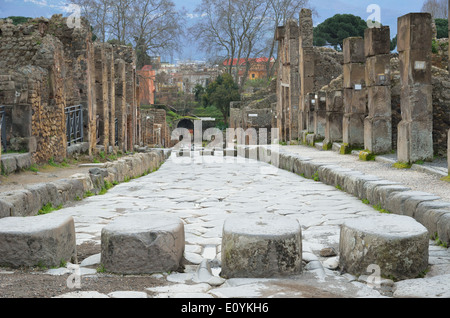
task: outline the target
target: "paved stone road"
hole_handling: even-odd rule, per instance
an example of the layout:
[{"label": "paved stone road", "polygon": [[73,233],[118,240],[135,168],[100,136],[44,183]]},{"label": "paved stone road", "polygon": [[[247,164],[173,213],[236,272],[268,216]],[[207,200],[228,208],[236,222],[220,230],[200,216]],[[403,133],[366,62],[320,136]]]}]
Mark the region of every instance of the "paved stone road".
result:
[{"label": "paved stone road", "polygon": [[[101,229],[113,219],[126,213],[145,212],[157,215],[164,214],[180,217],[185,223],[186,243],[185,257],[187,262],[184,273],[166,273],[154,275],[162,282],[160,286],[125,294],[119,293],[118,297],[133,297],[146,296],[145,292],[154,297],[200,297],[204,298],[245,297],[259,298],[274,297],[392,297],[393,281],[382,280],[381,288],[372,288],[364,282],[365,277],[356,278],[348,274],[341,275],[336,269],[337,257],[322,257],[318,254],[322,249],[331,247],[338,251],[340,224],[348,218],[361,218],[379,213],[359,200],[337,189],[255,161],[242,162],[243,158],[202,157],[194,159],[201,162],[180,163],[172,156],[156,173],[116,186],[105,195],[88,198],[76,205],[57,212],[71,215],[75,218],[78,244],[92,241],[99,245]],[[223,222],[226,218],[238,214],[268,215],[275,214],[298,220],[302,226],[304,271],[300,276],[283,279],[230,279],[225,281],[219,277],[220,269],[220,248]],[[443,295],[449,297],[450,261],[450,251],[430,243],[430,263],[435,265],[427,275],[427,280],[410,280],[403,295],[401,290],[397,291],[398,296],[438,297]],[[94,270],[100,260],[98,254],[83,261],[81,275],[100,275]],[[442,281],[442,277],[447,278],[446,291],[438,292],[436,287],[431,291],[425,291],[424,286],[433,286],[433,279]],[[105,296],[94,291],[90,293],[74,291],[61,297],[96,297]],[[59,274],[66,269],[55,269],[48,273]],[[416,284],[422,294],[417,294]]]}]

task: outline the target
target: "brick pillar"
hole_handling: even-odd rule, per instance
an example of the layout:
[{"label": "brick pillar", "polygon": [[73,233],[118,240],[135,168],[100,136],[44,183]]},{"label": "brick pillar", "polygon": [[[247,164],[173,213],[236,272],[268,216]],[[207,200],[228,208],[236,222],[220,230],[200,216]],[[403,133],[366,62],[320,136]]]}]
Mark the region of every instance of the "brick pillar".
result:
[{"label": "brick pillar", "polygon": [[297,22],[294,20],[289,20],[287,24],[286,34],[288,43],[289,55],[289,87],[288,115],[289,121],[289,132],[288,141],[298,139],[298,121],[300,85],[299,68],[299,28]]},{"label": "brick pillar", "polygon": [[402,119],[398,126],[398,142],[397,146],[398,154],[398,161],[403,162],[412,163],[419,160],[433,160],[433,140],[432,136],[433,118],[432,92],[431,69],[431,40],[432,42],[431,15],[428,13],[411,13],[398,18],[398,47],[400,63],[401,95],[401,107]]},{"label": "brick pillar", "polygon": [[115,64],[115,116],[118,120],[118,140],[119,144],[118,146],[120,151],[126,152],[126,126],[127,116],[126,93],[126,84],[125,65],[125,61],[121,59],[116,59]]},{"label": "brick pillar", "polygon": [[343,143],[347,144],[351,147],[362,147],[364,144],[364,119],[366,115],[366,106],[367,102],[365,84],[365,66],[364,39],[361,37],[351,37],[344,40],[343,47],[344,60],[343,71],[344,97],[343,138]]},{"label": "brick pillar", "polygon": [[392,149],[392,125],[390,63],[390,28],[386,27],[366,29],[365,34],[366,68],[366,82],[368,93],[368,116],[365,120],[364,142],[365,148],[375,154],[389,153]]},{"label": "brick pillar", "polygon": [[320,91],[316,94],[315,98],[316,98],[314,117],[314,133],[316,136],[316,140],[319,140],[324,138],[325,137],[326,115],[326,92],[324,91]]},{"label": "brick pillar", "polygon": [[109,146],[115,146],[115,104],[116,106],[115,97],[115,67],[114,54],[113,47],[107,47],[107,54],[108,76],[108,90],[109,96],[108,100],[109,132]]},{"label": "brick pillar", "polygon": [[300,90],[299,121],[299,131],[308,130],[307,100],[307,94],[314,91],[314,80],[315,72],[313,42],[313,23],[311,10],[307,9],[302,9],[299,16],[299,62]]},{"label": "brick pillar", "polygon": [[276,126],[279,131],[279,136],[281,140],[285,140],[284,137],[284,130],[283,109],[284,105],[283,94],[283,81],[284,73],[283,75],[284,65],[284,56],[285,58],[284,49],[284,37],[285,27],[284,26],[280,27],[277,27],[275,38],[278,42],[278,58],[279,58],[277,74],[277,88],[276,119]]},{"label": "brick pillar", "polygon": [[332,143],[338,141],[342,141],[342,137],[343,109],[344,108],[343,101],[343,90],[333,90],[327,92],[326,97],[326,121],[325,132],[324,149],[327,150],[331,149]]},{"label": "brick pillar", "polygon": [[95,74],[97,106],[98,125],[97,129],[99,132],[99,139],[98,145],[103,146],[106,152],[108,150],[109,140],[109,94],[108,71],[107,55],[106,50],[107,44],[100,43],[95,45]]}]

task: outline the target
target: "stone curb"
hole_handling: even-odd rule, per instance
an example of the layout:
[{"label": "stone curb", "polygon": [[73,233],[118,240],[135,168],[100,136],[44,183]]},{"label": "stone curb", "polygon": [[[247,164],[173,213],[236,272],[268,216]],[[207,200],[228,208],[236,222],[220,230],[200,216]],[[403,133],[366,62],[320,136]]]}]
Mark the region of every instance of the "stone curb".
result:
[{"label": "stone curb", "polygon": [[62,179],[54,182],[34,184],[27,186],[23,189],[0,193],[0,218],[15,216],[35,216],[43,206],[50,203],[54,208],[68,202],[82,199],[87,192],[98,194],[105,185],[105,181],[112,183],[123,182],[132,178],[139,177],[158,168],[170,155],[170,150],[151,150],[144,153],[140,153],[127,157],[122,158],[114,162],[105,164],[104,168],[96,168],[90,169],[89,173],[83,174],[76,174],[67,179]]},{"label": "stone curb", "polygon": [[[370,175],[354,170],[340,167],[338,164],[322,163],[279,149],[277,152],[279,155],[278,168],[295,173],[310,179],[315,178],[319,181],[342,190],[362,200],[369,200],[370,204],[386,210],[394,214],[410,216],[426,227],[432,239],[438,238],[442,242],[450,244],[450,202],[443,201],[440,197],[430,193],[413,191],[409,188],[395,182],[387,180],[383,180],[376,176]],[[265,147],[273,158],[273,154],[269,147]]]}]

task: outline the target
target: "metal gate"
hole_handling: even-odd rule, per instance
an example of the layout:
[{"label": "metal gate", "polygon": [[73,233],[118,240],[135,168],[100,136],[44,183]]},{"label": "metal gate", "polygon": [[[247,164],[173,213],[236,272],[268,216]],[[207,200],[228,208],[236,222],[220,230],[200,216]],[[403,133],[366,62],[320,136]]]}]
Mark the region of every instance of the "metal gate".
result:
[{"label": "metal gate", "polygon": [[2,148],[3,148],[2,152],[6,152],[7,151],[7,147],[6,124],[6,117],[5,106],[0,106],[0,122],[1,140],[0,138],[1,143],[0,143]]},{"label": "metal gate", "polygon": [[67,129],[66,133],[68,146],[81,142],[83,142],[83,114],[82,105],[78,105],[74,106],[70,106],[65,108],[66,120],[66,125]]}]

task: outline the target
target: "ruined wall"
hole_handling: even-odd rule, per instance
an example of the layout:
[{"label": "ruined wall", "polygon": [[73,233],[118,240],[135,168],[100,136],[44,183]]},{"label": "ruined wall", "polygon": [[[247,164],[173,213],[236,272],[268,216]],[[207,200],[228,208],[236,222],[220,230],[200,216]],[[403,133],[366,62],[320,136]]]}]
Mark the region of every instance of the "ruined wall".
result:
[{"label": "ruined wall", "polygon": [[[138,84],[135,67],[135,53],[132,47],[93,42],[91,28],[83,18],[80,27],[71,28],[67,26],[67,19],[55,14],[51,19],[39,18],[17,26],[13,25],[11,20],[0,20],[0,104],[6,106],[7,139],[9,150],[31,152],[36,162],[45,162],[52,158],[57,161],[65,158],[67,151],[65,107],[81,105],[83,110],[83,132],[84,142],[88,142],[90,155],[99,150],[112,151],[132,151],[134,145],[140,143],[141,133],[137,100]],[[116,121],[118,125],[118,138],[116,138]]]},{"label": "ruined wall", "polygon": [[169,147],[170,143],[170,132],[169,127],[166,122],[166,111],[163,109],[150,108],[148,109],[141,109],[141,114],[140,118],[142,134],[142,140],[143,146],[148,146]]},{"label": "ruined wall", "polygon": [[34,159],[38,162],[47,161],[52,158],[56,160],[65,158],[66,150],[64,110],[66,104],[64,78],[68,68],[65,57],[63,44],[59,39],[46,33],[51,22],[46,19],[34,19],[29,24],[16,26],[8,21],[0,21],[0,73],[4,81],[0,93],[0,104],[8,106],[11,125],[7,131],[9,144],[12,150],[33,152]]}]

